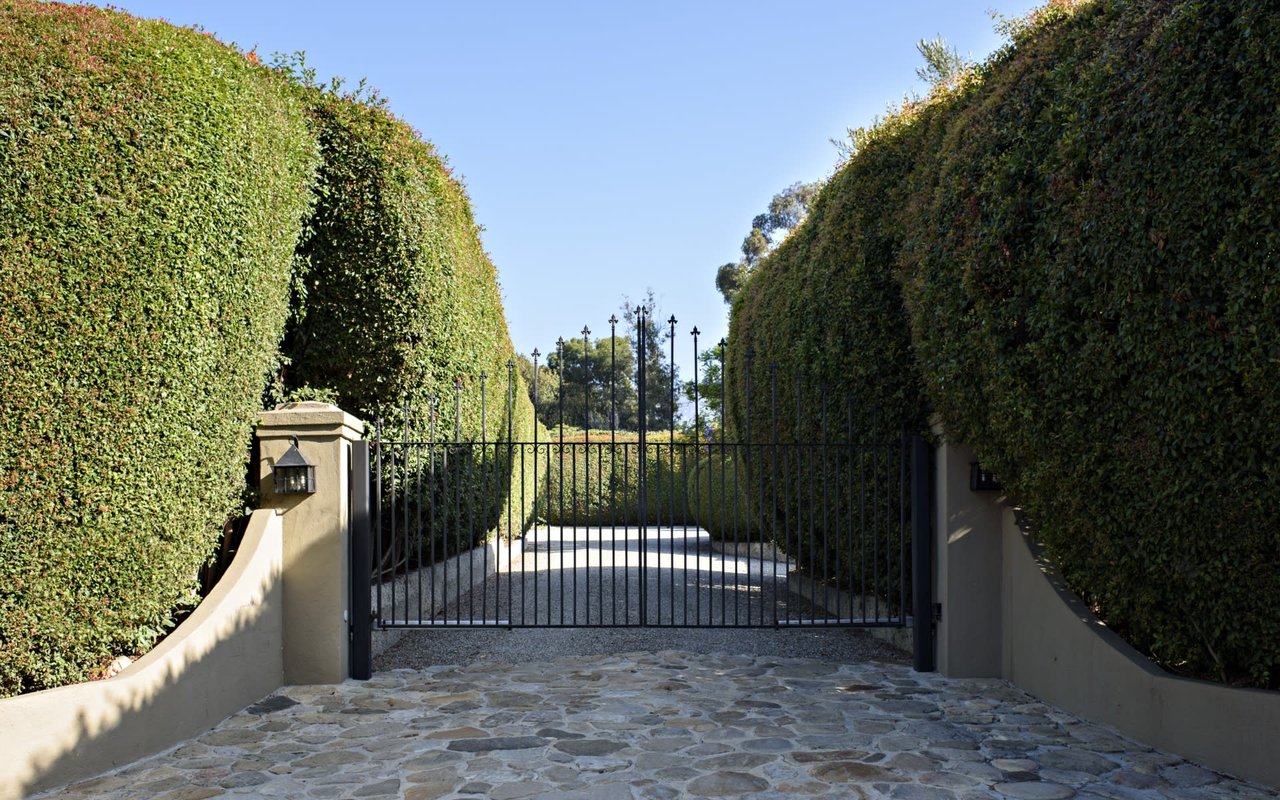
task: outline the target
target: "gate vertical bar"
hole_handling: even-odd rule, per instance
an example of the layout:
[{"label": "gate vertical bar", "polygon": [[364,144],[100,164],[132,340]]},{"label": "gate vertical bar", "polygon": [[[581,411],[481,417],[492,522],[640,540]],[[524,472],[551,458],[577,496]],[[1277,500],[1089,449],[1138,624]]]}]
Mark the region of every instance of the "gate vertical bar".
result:
[{"label": "gate vertical bar", "polygon": [[350,503],[351,525],[350,555],[351,571],[349,579],[350,590],[349,653],[349,677],[366,681],[371,675],[372,644],[371,593],[370,587],[373,570],[371,540],[369,443],[365,440],[352,443],[350,459]]},{"label": "gate vertical bar", "polygon": [[[538,453],[538,384],[540,351],[536,348],[531,352],[533,368],[533,407],[534,411],[533,430],[533,505],[531,525],[531,538],[529,544],[534,557],[533,594],[534,623],[537,624],[537,612],[539,596],[539,587],[537,573],[537,553],[536,544],[539,506]],[[522,563],[521,624],[525,624],[525,610],[528,606],[525,601],[526,585],[523,574],[523,565]]]},{"label": "gate vertical bar", "polygon": [[[583,423],[584,437],[584,461],[583,502],[585,537],[584,548],[586,561],[585,580],[585,608],[586,624],[590,623],[591,576],[590,565],[590,517],[588,513],[590,492],[590,387],[591,383],[590,366],[590,329],[585,324],[582,330],[584,348],[583,353],[583,381],[584,415]],[[576,601],[577,571],[576,562],[577,544],[576,517],[578,504],[575,500],[575,624],[577,620],[576,613],[577,605]]]},{"label": "gate vertical bar", "polygon": [[[701,332],[695,324],[691,334],[694,339],[694,487],[692,502],[694,506],[694,513],[685,515],[686,520],[699,515],[702,509],[700,500],[699,489],[701,485],[701,454],[698,448],[698,439],[702,422],[699,411],[698,358],[698,336]],[[695,556],[694,567],[694,625],[699,625],[703,619],[703,592],[700,587],[703,583],[703,563],[700,556]],[[689,582],[685,581],[685,624],[689,623]]]},{"label": "gate vertical bar", "polygon": [[[507,619],[509,628],[514,619],[513,597],[514,593],[514,579],[510,554],[514,548],[516,536],[512,520],[512,508],[516,494],[512,485],[518,473],[521,482],[520,503],[521,528],[523,528],[524,500],[523,491],[524,478],[523,463],[519,472],[515,471],[513,431],[515,407],[514,358],[507,361],[508,383],[507,418],[507,454],[506,469],[508,478],[506,495],[507,523],[506,533],[508,568],[507,587]],[[500,612],[495,608],[495,622]],[[501,580],[497,591],[501,591]],[[494,605],[500,605],[499,599]]]},{"label": "gate vertical bar", "polygon": [[911,437],[911,471],[912,567],[914,631],[914,669],[919,672],[933,672],[936,668],[933,628],[932,563],[930,460],[929,446],[919,434]]},{"label": "gate vertical bar", "polygon": [[[559,568],[560,623],[563,627],[565,620],[564,608],[565,596],[564,569],[564,410],[564,341],[562,337],[557,340],[558,375],[559,379],[558,395],[559,407],[559,427],[558,455],[559,467],[558,484],[560,533],[558,562]],[[548,525],[548,539],[550,532]],[[549,580],[551,571],[549,567]]]},{"label": "gate vertical bar", "polygon": [[[773,548],[775,561],[780,548],[785,559],[789,561],[791,554],[787,549],[789,543],[779,548],[776,534],[778,515],[778,484],[779,480],[778,461],[779,434],[777,412],[777,362],[769,364],[770,386],[771,464],[770,477],[771,499],[772,503],[768,529]],[[779,595],[776,578],[776,565],[775,572],[773,599],[773,618],[775,628],[779,625],[778,613]],[[762,525],[762,542],[765,529]],[[784,576],[784,592],[787,584]],[[790,570],[784,567],[788,575]],[[760,500],[763,502],[763,492]]]},{"label": "gate vertical bar", "polygon": [[[675,501],[675,448],[676,380],[676,330],[677,320],[672,314],[669,320],[670,360],[669,364],[670,372],[669,443],[668,441],[670,473],[669,480],[670,485],[669,510],[670,541],[669,546],[671,561],[671,569],[669,579],[669,585],[671,624],[676,624],[675,613],[675,584],[676,576],[675,531],[676,510]],[[687,561],[685,566],[682,570],[684,579],[687,585]]]},{"label": "gate vertical bar", "polygon": [[642,305],[637,307],[637,327],[638,415],[639,440],[638,445],[637,474],[638,488],[637,495],[640,536],[640,625],[647,625],[647,524],[647,491],[645,475],[646,443],[646,391],[645,370],[647,353],[645,307]]},{"label": "gate vertical bar", "polygon": [[[454,509],[453,525],[449,538],[453,540],[455,573],[455,598],[454,605],[458,619],[461,619],[462,594],[461,563],[461,556],[464,540],[457,532],[463,525],[464,513],[462,503],[463,493],[469,482],[470,474],[469,459],[463,458],[461,418],[461,402],[463,390],[463,382],[461,377],[456,377],[454,383],[455,392],[453,453],[458,474],[455,483]],[[468,621],[474,617],[474,599],[471,597],[470,616]],[[471,563],[468,559],[469,577]]]},{"label": "gate vertical bar", "polygon": [[[487,621],[488,593],[484,583],[487,578],[489,569],[489,548],[486,536],[487,532],[487,513],[484,512],[481,499],[487,499],[489,492],[489,474],[491,470],[484,468],[487,452],[487,372],[482,371],[480,375],[481,403],[481,423],[480,430],[481,438],[479,455],[480,479],[477,483],[481,484],[481,488],[472,492],[479,495],[471,499],[472,507],[481,506],[479,523],[481,527],[479,541],[483,549],[483,566],[480,586],[482,607],[481,621]],[[471,536],[475,537],[477,532],[474,526],[476,520],[473,512]],[[473,439],[471,450],[474,454],[475,444]],[[474,588],[474,576],[471,582]]]},{"label": "gate vertical bar", "polygon": [[[610,341],[611,346],[610,375],[610,511],[611,535],[611,567],[610,571],[613,625],[617,626],[617,561],[616,474],[617,453],[616,434],[617,422],[616,399],[616,327],[618,320],[615,313],[608,319],[611,326]],[[624,533],[624,592],[626,581],[626,571],[629,567],[629,561],[625,550],[626,538]]]},{"label": "gate vertical bar", "polygon": [[[438,528],[436,524],[436,501],[437,491],[435,466],[437,453],[436,434],[436,426],[438,407],[438,396],[433,394],[429,399],[428,442],[428,454],[429,458],[428,471],[429,490],[431,499],[428,508],[429,543],[430,553],[429,599],[431,619],[436,618],[437,571],[437,550],[436,543]],[[443,594],[440,600],[443,604]]]},{"label": "gate vertical bar", "polygon": [[[720,468],[721,482],[720,505],[720,530],[721,542],[725,541],[728,528],[726,520],[727,473],[726,464],[727,458],[725,428],[723,421],[720,439]],[[726,356],[727,340],[723,338],[718,342],[721,377],[721,405],[722,421],[727,412],[726,389],[728,377],[727,373]],[[727,555],[721,555],[721,625],[728,625],[727,600]],[[736,540],[735,542],[735,558],[736,556]],[[716,624],[713,617],[711,623]]]},{"label": "gate vertical bar", "polygon": [[375,545],[375,561],[377,572],[375,583],[378,588],[375,610],[377,619],[380,623],[384,619],[383,610],[383,594],[382,590],[385,556],[383,548],[383,486],[382,482],[383,470],[383,449],[382,440],[383,420],[381,410],[379,410],[375,424],[374,446],[376,470],[374,476],[373,496],[376,500],[371,507],[372,514],[371,527],[376,534]]}]

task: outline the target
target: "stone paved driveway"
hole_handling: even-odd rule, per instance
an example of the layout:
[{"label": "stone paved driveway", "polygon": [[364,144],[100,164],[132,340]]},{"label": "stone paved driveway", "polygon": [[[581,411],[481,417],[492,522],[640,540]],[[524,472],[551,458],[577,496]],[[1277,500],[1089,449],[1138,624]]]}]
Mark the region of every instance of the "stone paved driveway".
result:
[{"label": "stone paved driveway", "polygon": [[1229,779],[1168,754],[1151,750],[1036,701],[1001,681],[951,681],[888,662],[841,664],[809,659],[662,652],[564,658],[511,665],[491,664],[382,672],[371,681],[287,688],[221,723],[216,729],[165,754],[41,797],[185,800],[214,797],[309,798],[565,798],[800,797],[920,800],[1107,798],[1118,800],[1216,800],[1275,797],[1275,792]]}]

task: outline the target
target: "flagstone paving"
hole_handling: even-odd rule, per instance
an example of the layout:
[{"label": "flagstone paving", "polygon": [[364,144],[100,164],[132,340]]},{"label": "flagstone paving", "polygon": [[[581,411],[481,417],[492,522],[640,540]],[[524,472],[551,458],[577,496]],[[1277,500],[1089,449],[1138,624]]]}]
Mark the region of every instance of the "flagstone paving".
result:
[{"label": "flagstone paving", "polygon": [[1056,800],[1102,798],[1109,800],[1259,800],[1277,795],[1138,744],[1044,704],[1001,681],[950,680],[889,662],[842,664],[812,659],[663,652],[559,658],[511,665],[490,663],[382,672],[372,680],[335,686],[289,686],[179,747],[110,774],[40,796],[67,798],[194,800],[213,797],[569,799],[713,797],[774,798],[891,798],[895,800]]}]

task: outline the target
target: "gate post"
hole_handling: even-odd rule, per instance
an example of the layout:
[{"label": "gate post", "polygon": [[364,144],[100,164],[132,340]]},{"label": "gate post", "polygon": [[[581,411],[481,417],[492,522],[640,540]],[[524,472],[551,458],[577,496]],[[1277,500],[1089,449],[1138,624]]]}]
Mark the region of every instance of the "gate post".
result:
[{"label": "gate post", "polygon": [[919,672],[932,672],[936,670],[933,612],[933,539],[931,526],[932,506],[930,447],[921,435],[916,434],[911,437],[910,445],[912,545],[913,629],[914,669]]},{"label": "gate post", "polygon": [[[327,403],[302,402],[286,404],[260,414],[257,435],[260,445],[257,469],[262,508],[274,507],[283,518],[283,634],[285,681],[290,684],[338,683],[348,677],[350,637],[350,531],[352,523],[350,482],[352,444],[361,440],[364,423]],[[273,466],[286,452],[296,435],[300,454],[315,467],[315,494],[275,494]]]},{"label": "gate post", "polygon": [[359,441],[351,443],[350,482],[350,548],[351,566],[349,643],[350,649],[350,677],[365,681],[371,677],[372,646],[372,602],[370,586],[372,571],[372,531],[371,527],[369,441]]},{"label": "gate post", "polygon": [[935,478],[936,597],[943,607],[937,629],[937,661],[940,672],[949,677],[1002,677],[1002,569],[1003,561],[1002,528],[1003,523],[1002,494],[973,486],[971,473],[977,457],[971,448],[946,436],[940,417],[933,420],[933,432],[941,438],[932,472]]}]

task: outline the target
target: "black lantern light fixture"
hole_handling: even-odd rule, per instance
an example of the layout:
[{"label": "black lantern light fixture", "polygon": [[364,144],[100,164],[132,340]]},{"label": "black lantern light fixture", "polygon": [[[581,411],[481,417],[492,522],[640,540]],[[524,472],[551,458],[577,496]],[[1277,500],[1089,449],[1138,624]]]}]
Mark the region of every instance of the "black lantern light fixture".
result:
[{"label": "black lantern light fixture", "polygon": [[275,494],[308,494],[316,492],[315,466],[302,455],[298,448],[298,438],[293,436],[291,445],[284,455],[273,466]]}]

